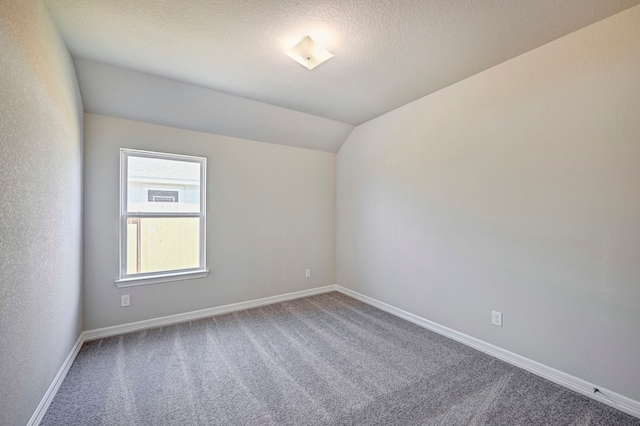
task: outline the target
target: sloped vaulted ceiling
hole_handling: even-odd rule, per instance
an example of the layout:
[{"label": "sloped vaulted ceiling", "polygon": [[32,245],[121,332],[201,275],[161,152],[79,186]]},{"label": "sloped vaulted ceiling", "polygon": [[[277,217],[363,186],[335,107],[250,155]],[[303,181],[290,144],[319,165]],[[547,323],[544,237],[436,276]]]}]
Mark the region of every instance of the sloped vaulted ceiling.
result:
[{"label": "sloped vaulted ceiling", "polygon": [[[335,152],[354,126],[632,6],[640,0],[490,0],[468,1],[432,0],[281,0],[277,1],[207,0],[45,0],[75,60],[86,110],[210,132]],[[336,56],[311,72],[281,53],[308,34]],[[173,114],[168,100],[184,101],[183,90],[199,99],[180,118]],[[227,113],[206,126],[188,121],[204,115],[200,108]],[[129,89],[146,79],[137,92]]]}]

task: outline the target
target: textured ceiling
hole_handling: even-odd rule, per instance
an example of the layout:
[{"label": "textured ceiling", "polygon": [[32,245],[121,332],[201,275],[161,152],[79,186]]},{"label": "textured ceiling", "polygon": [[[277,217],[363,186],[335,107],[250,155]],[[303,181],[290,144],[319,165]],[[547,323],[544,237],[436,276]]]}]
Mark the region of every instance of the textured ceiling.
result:
[{"label": "textured ceiling", "polygon": [[[361,123],[639,3],[640,0],[328,0],[180,0],[45,0],[73,56],[190,83],[225,93],[354,125]],[[311,72],[281,53],[308,34],[336,56]]]},{"label": "textured ceiling", "polygon": [[353,129],[351,125],[288,109],[231,95],[189,84],[144,73],[106,65],[83,59],[74,60],[84,107],[86,112],[222,135],[245,139],[336,153]]}]

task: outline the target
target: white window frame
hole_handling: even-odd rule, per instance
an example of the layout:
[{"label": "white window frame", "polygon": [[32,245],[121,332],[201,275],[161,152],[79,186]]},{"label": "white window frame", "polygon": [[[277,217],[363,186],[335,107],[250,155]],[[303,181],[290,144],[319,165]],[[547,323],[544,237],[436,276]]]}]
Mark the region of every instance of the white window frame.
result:
[{"label": "white window frame", "polygon": [[[208,271],[206,264],[206,158],[193,156],[120,148],[120,207],[119,230],[119,279],[115,281],[118,288],[127,287],[207,277]],[[151,272],[135,274],[127,274],[126,268],[127,254],[127,219],[132,218],[155,218],[157,217],[196,217],[200,219],[200,250],[199,267],[186,269]],[[128,157],[134,157],[153,158],[169,160],[194,162],[200,164],[200,213],[175,212],[151,213],[141,212],[129,213],[127,209],[128,203]]]}]

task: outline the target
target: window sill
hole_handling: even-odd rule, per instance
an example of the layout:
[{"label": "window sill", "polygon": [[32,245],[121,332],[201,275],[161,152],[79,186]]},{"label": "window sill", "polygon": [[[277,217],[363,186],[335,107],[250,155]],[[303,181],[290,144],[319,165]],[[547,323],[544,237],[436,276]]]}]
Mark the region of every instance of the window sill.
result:
[{"label": "window sill", "polygon": [[116,280],[115,283],[118,288],[122,288],[154,284],[194,279],[207,277],[209,270],[199,270],[195,271],[183,272],[149,276],[127,278]]}]

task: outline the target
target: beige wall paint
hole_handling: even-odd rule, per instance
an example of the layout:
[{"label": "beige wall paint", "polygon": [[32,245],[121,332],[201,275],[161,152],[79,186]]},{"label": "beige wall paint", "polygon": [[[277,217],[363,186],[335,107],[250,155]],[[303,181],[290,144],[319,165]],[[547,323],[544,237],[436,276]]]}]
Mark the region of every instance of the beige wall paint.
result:
[{"label": "beige wall paint", "polygon": [[18,1],[0,0],[0,288],[0,425],[23,425],[28,422],[77,339],[82,329],[82,297],[81,286],[82,252],[81,242],[82,206],[82,108],[71,58],[40,1],[32,0]]},{"label": "beige wall paint", "polygon": [[[640,183],[640,5],[546,45],[357,127],[337,155],[337,276],[338,284],[640,401]],[[490,325],[491,309],[504,313],[504,328]]]},{"label": "beige wall paint", "polygon": [[[279,145],[263,143],[85,113],[85,275],[85,329],[92,329],[223,305],[323,286],[335,284],[335,154]],[[119,289],[113,284],[118,276],[119,152],[120,147],[207,157],[207,255],[210,272],[207,278]],[[131,294],[131,307],[120,308],[120,294]],[[306,280],[304,271],[312,268],[312,277]]]}]

